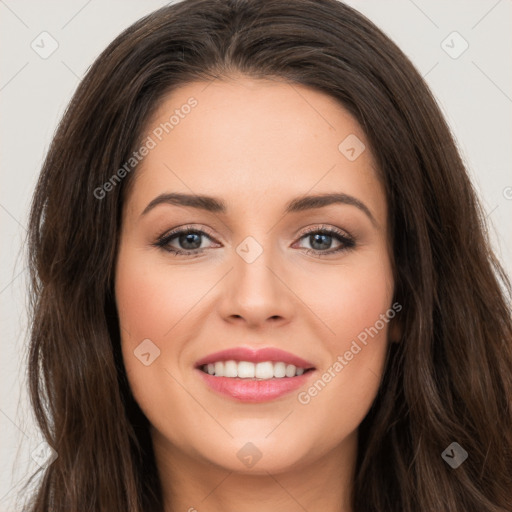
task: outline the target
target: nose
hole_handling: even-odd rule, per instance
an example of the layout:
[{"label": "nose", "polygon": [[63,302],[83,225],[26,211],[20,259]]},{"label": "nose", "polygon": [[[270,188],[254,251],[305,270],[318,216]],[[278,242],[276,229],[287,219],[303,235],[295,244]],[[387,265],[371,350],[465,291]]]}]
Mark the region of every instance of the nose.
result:
[{"label": "nose", "polygon": [[297,300],[287,281],[287,276],[283,266],[274,253],[269,247],[263,247],[263,243],[258,243],[253,240],[247,245],[241,244],[233,254],[233,268],[223,281],[224,288],[220,305],[220,312],[225,321],[243,323],[252,328],[263,327],[267,324],[274,326],[290,322],[294,313],[294,304]]}]

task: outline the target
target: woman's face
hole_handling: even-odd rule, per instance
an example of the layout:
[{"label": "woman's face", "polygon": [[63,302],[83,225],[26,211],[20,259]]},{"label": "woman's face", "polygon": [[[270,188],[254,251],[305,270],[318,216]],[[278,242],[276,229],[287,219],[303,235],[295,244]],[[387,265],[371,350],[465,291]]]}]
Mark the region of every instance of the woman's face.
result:
[{"label": "woman's face", "polygon": [[[136,178],[125,203],[116,275],[116,298],[121,327],[123,358],[132,392],[151,424],[156,451],[218,466],[234,471],[260,473],[299,467],[331,454],[354,453],[358,427],[375,398],[382,375],[388,340],[394,287],[388,242],[386,201],[365,136],[357,122],[333,98],[300,85],[241,77],[235,80],[188,84],[170,94],[146,128]],[[338,202],[310,199],[326,194],[338,194]],[[197,196],[215,198],[201,203],[197,208]],[[175,200],[170,194],[183,194],[192,198]],[[178,232],[189,228],[194,231],[187,236]],[[248,350],[222,354],[215,353],[236,349]]]}]

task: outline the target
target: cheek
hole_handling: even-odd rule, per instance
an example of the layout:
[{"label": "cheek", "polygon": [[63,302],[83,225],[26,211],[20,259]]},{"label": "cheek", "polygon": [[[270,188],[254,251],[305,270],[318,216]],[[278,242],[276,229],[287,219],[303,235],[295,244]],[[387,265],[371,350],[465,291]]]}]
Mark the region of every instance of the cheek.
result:
[{"label": "cheek", "polygon": [[148,263],[150,259],[143,252],[132,249],[120,252],[116,268],[115,293],[121,333],[121,344],[124,363],[132,391],[137,399],[144,398],[143,403],[151,402],[153,394],[147,393],[148,383],[153,382],[161,369],[161,364],[168,350],[162,343],[163,334],[171,329],[183,308],[183,296],[175,291],[178,284],[174,280],[171,285],[163,279],[161,269]]},{"label": "cheek", "polygon": [[[182,396],[182,390],[169,374],[170,371],[180,382],[183,361],[187,348],[186,340],[193,339],[201,324],[200,320],[196,317],[200,300],[215,283],[218,278],[212,276],[212,272],[198,272],[193,265],[185,265],[181,267],[167,265],[153,255],[148,255],[147,251],[127,245],[120,251],[116,266],[115,289],[117,307],[121,329],[121,344],[124,364],[132,393],[147,416],[151,417],[153,412],[162,410],[162,404],[168,403],[169,397]],[[164,395],[154,391],[165,389]]]},{"label": "cheek", "polygon": [[198,299],[198,292],[197,287],[193,285],[194,275],[186,270],[176,272],[155,263],[153,259],[135,250],[125,254],[121,253],[117,263],[116,278],[116,300],[120,321],[124,329],[124,333],[129,340],[134,343],[145,338],[152,338],[160,340],[170,331],[179,319],[184,317]]},{"label": "cheek", "polygon": [[[308,410],[323,411],[328,412],[329,422],[325,428],[334,436],[340,436],[340,425],[345,435],[356,429],[367,413],[377,394],[384,365],[388,343],[387,336],[389,321],[396,314],[392,307],[393,286],[388,259],[384,258],[372,258],[373,263],[342,271],[332,274],[322,296],[319,292],[312,298],[317,306],[316,313],[331,330],[324,336],[329,357],[318,373],[318,378],[298,396],[298,402]],[[312,429],[318,420],[311,414],[308,420]]]},{"label": "cheek", "polygon": [[[393,295],[393,283],[391,269],[387,256],[378,252],[355,258],[351,264],[323,269],[312,278],[302,279],[302,283],[297,283],[296,290],[315,314],[322,325],[323,340],[327,343],[330,352],[342,350],[350,346],[350,341],[375,324],[386,311],[390,308]],[[386,334],[388,322],[383,327],[379,321],[379,334]]]}]

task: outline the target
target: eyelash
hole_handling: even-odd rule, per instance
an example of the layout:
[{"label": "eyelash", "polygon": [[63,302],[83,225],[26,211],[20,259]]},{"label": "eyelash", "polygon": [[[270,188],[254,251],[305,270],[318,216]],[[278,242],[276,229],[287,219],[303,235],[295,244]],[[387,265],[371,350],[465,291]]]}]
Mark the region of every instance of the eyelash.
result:
[{"label": "eyelash", "polygon": [[[355,248],[355,239],[339,230],[322,226],[307,229],[301,236],[299,240],[309,235],[315,234],[319,234],[332,236],[339,241],[342,245],[335,250],[323,251],[312,249],[304,248],[306,254],[312,254],[316,256],[325,257]],[[177,256],[183,255],[187,256],[198,255],[206,249],[183,250],[172,248],[168,245],[173,239],[180,235],[194,234],[203,235],[213,240],[212,235],[205,231],[188,226],[164,234],[157,239],[152,245],[156,247],[171,253]]]}]

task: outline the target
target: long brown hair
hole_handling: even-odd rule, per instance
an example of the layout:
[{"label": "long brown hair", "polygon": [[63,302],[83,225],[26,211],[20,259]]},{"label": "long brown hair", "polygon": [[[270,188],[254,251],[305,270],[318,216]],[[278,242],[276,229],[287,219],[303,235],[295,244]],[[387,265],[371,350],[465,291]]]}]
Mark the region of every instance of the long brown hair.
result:
[{"label": "long brown hair", "polygon": [[[367,18],[337,0],[187,0],[159,9],[135,23],[116,38],[95,61],[78,88],[58,127],[42,169],[32,203],[28,240],[31,276],[31,334],[29,369],[31,399],[42,433],[59,457],[43,471],[30,505],[30,511],[161,512],[164,507],[146,420],[130,393],[120,353],[120,338],[113,283],[123,198],[136,170],[129,173],[104,195],[97,192],[139,147],[147,121],[169,91],[194,80],[211,80],[240,73],[257,78],[275,77],[314,88],[337,99],[361,124],[375,157],[387,197],[395,273],[395,300],[404,306],[400,314],[401,341],[390,344],[382,386],[360,429],[353,504],[355,512],[509,512],[512,499],[512,321],[509,307],[510,283],[489,245],[484,216],[449,129],[427,85],[402,51]],[[440,455],[454,441],[468,453],[468,458],[455,470]]]}]

